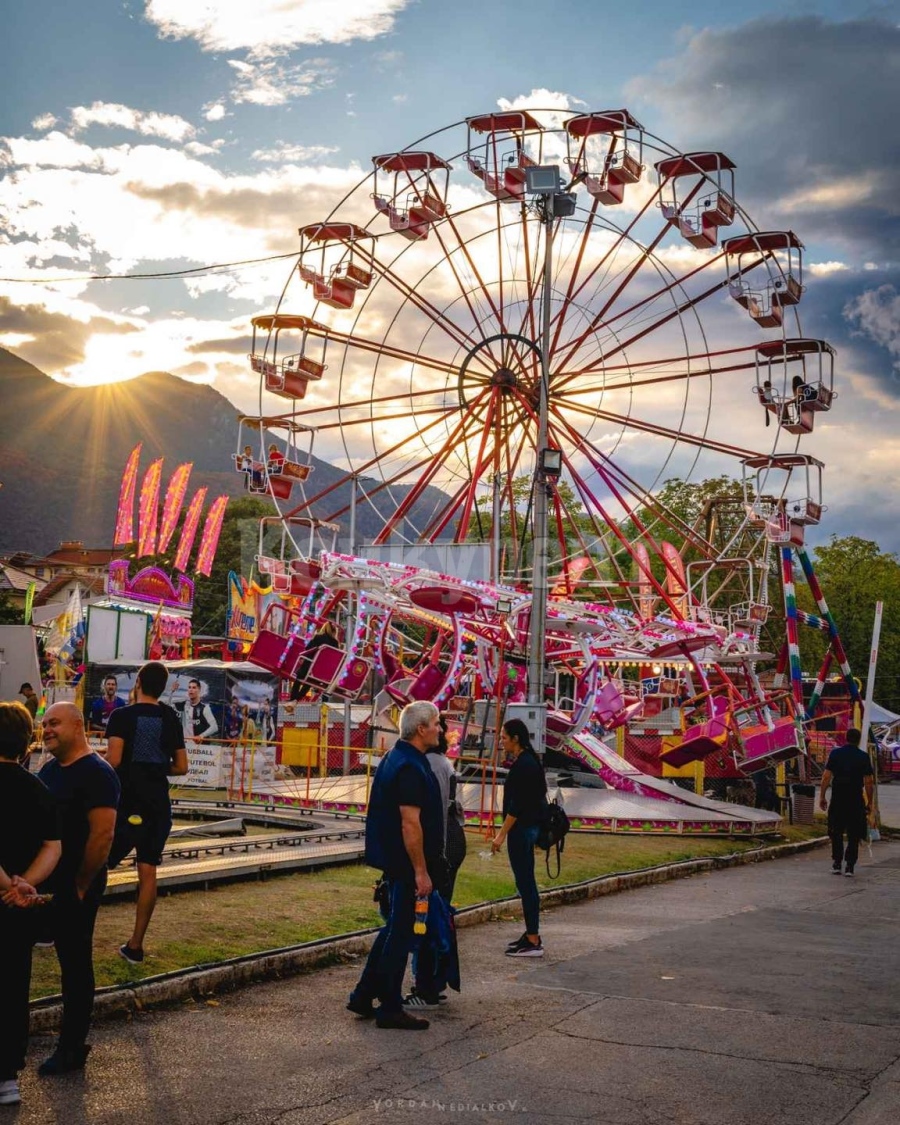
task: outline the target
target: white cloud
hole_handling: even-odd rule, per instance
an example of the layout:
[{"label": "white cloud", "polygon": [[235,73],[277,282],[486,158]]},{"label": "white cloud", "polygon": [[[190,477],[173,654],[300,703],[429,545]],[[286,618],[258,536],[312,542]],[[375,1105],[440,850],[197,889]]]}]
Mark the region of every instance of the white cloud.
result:
[{"label": "white cloud", "polygon": [[53,127],[57,123],[57,119],[52,113],[45,113],[35,118],[32,122],[32,128],[38,131],[44,131]]},{"label": "white cloud", "polygon": [[249,5],[242,0],[152,0],[147,0],[145,7],[146,18],[157,27],[163,37],[177,39],[194,38],[204,51],[228,51],[247,49],[259,56],[307,44],[335,43],[342,44],[357,40],[372,40],[391,31],[397,14],[409,4],[410,0],[320,0],[257,0]]},{"label": "white cloud", "polygon": [[884,348],[895,358],[894,367],[900,369],[900,294],[893,285],[883,285],[875,289],[866,290],[845,305],[844,315],[847,320],[857,325],[860,334],[868,337]]},{"label": "white cloud", "polygon": [[217,153],[220,145],[209,145],[196,141],[191,141],[184,146],[185,151],[194,156],[213,155]]},{"label": "white cloud", "polygon": [[333,83],[335,70],[331,63],[324,59],[310,59],[296,65],[290,65],[276,59],[249,61],[230,59],[227,64],[236,72],[237,81],[231,92],[232,99],[236,104],[245,103],[267,106],[283,105],[294,98],[308,95]]},{"label": "white cloud", "polygon": [[278,142],[274,148],[255,150],[251,155],[251,159],[263,163],[302,163],[314,161],[320,161],[326,157],[339,151],[339,147],[318,145],[305,146],[301,145],[292,145],[285,142]]},{"label": "white cloud", "polygon": [[147,136],[151,136],[182,143],[196,135],[195,127],[179,116],[161,113],[154,111],[146,112],[115,103],[94,102],[90,107],[78,106],[70,110],[73,131],[81,131],[93,125],[123,128]]},{"label": "white cloud", "polygon": [[847,264],[840,261],[830,260],[830,261],[810,263],[805,266],[807,272],[813,276],[825,276],[836,273],[848,271],[850,268]]}]

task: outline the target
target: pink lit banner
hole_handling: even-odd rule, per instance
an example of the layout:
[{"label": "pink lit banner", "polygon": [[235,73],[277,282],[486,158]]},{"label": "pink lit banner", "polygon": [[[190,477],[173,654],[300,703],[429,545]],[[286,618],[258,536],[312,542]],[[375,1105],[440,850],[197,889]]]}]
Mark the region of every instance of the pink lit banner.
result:
[{"label": "pink lit banner", "polygon": [[579,556],[564,562],[562,575],[551,590],[551,597],[562,598],[570,597],[586,571],[592,565],[589,556]]},{"label": "pink lit banner", "polygon": [[204,487],[199,489],[190,502],[182,529],[178,550],[173,564],[175,569],[185,573],[188,568],[188,561],[199,524],[202,507],[208,490]]},{"label": "pink lit banner", "polygon": [[133,518],[137,473],[142,445],[140,441],[129,456],[122,477],[116,523],[114,541],[115,546],[131,543],[134,539]]},{"label": "pink lit banner", "polygon": [[210,576],[211,570],[221,531],[225,512],[229,497],[224,494],[215,499],[208,512],[195,567],[195,572],[206,577]]},{"label": "pink lit banner", "polygon": [[638,541],[633,548],[633,553],[637,564],[638,572],[637,578],[639,597],[639,614],[644,621],[648,621],[653,615],[654,599],[650,577],[651,570],[648,550],[644,543]]},{"label": "pink lit banner", "polygon": [[144,477],[142,485],[139,504],[138,557],[155,554],[156,548],[160,487],[163,459],[161,458],[151,463]]},{"label": "pink lit banner", "polygon": [[183,463],[176,468],[169,482],[163,507],[160,527],[158,548],[160,554],[165,553],[176,527],[186,493],[193,463]]},{"label": "pink lit banner", "polygon": [[662,542],[661,547],[664,559],[667,565],[667,590],[679,615],[683,618],[688,618],[688,603],[684,563],[678,550],[671,544],[667,542]]}]

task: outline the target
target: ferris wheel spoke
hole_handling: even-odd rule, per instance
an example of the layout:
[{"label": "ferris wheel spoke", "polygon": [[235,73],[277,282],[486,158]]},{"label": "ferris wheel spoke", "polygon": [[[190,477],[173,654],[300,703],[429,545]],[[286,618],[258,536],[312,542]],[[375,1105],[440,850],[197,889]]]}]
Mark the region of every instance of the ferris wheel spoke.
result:
[{"label": "ferris wheel spoke", "polygon": [[[624,372],[629,373],[638,372],[642,369],[664,370],[669,365],[685,364],[684,371],[654,374],[650,372],[627,382],[604,382],[603,392],[650,385],[657,383],[744,370],[756,369],[755,357],[749,361],[719,367],[693,368],[692,363],[704,360],[710,360],[724,356],[750,352],[755,353],[756,343],[734,348],[683,354],[618,364],[607,364],[603,362],[596,366],[587,366],[574,371],[561,373],[559,384],[554,383],[554,388],[566,386],[576,377],[601,373],[607,376]],[[566,394],[596,393],[596,387],[569,389]]]},{"label": "ferris wheel spoke", "polygon": [[[293,509],[285,514],[289,517],[311,508],[344,484],[352,482],[363,474],[385,463],[388,458],[408,447],[411,435],[405,435],[387,449],[379,452],[354,470],[345,474]],[[441,415],[420,428],[419,433],[424,433],[442,424],[445,415]],[[319,428],[324,429],[342,426],[339,421]],[[358,423],[371,424],[371,418],[355,420]],[[452,413],[454,408],[448,408],[444,413]],[[408,418],[408,413],[396,417]],[[409,469],[407,473],[415,470]]]},{"label": "ferris wheel spoke", "polygon": [[[508,334],[508,329],[505,320],[503,302],[502,257],[498,254],[498,266],[500,270],[499,287],[499,303],[494,297],[489,287],[485,282],[467,243],[462,237],[452,215],[448,214],[442,224],[434,227],[434,233],[474,322],[479,328],[484,344],[488,338],[483,328],[483,317],[479,315],[472,302],[469,288],[461,277],[453,257],[457,251],[461,254],[476,283],[475,290],[486,303],[500,334]],[[441,232],[449,228],[455,241],[455,247],[448,249],[448,244]],[[493,355],[492,349],[488,348],[488,352],[498,365],[502,364],[502,358],[498,360]]]},{"label": "ferris wheel spoke", "polygon": [[580,435],[576,429],[562,417],[559,422],[566,430],[575,448],[579,448],[586,456],[588,449],[593,456],[591,460],[595,458],[604,464],[604,479],[611,476],[619,482],[620,486],[630,493],[637,504],[653,511],[688,543],[707,556],[711,550],[711,544],[683,521],[659,504],[654,494],[641,485],[619,465],[606,456],[588,439]]},{"label": "ferris wheel spoke", "polygon": [[397,290],[405,300],[422,312],[458,346],[468,351],[476,345],[479,341],[449,317],[445,310],[440,309],[420,293],[415,287],[410,285],[389,266],[382,262],[371,253],[359,251],[360,255],[383,280]]},{"label": "ferris wheel spoke", "polygon": [[321,331],[310,330],[310,336],[314,335],[333,343],[418,365],[445,373],[448,369],[448,361],[424,354],[420,351],[413,351],[383,342],[364,337],[357,333],[344,333],[328,328]]},{"label": "ferris wheel spoke", "polygon": [[615,423],[623,427],[633,429],[671,439],[680,443],[709,449],[743,459],[749,457],[762,456],[757,452],[720,442],[703,435],[696,435],[683,430],[663,426],[657,423],[646,422],[629,415],[624,415],[567,401],[564,406],[567,411],[580,414],[587,417],[598,418]]},{"label": "ferris wheel spoke", "polygon": [[[432,461],[427,470],[417,481],[391,517],[383,530],[376,539],[375,543],[383,543],[396,525],[408,512],[437,474],[443,463],[444,458],[453,450],[463,435],[466,423],[465,414],[448,435],[443,445],[436,455],[433,455]],[[486,394],[490,394],[490,387],[479,393],[470,405],[470,409],[476,407]]]},{"label": "ferris wheel spoke", "polygon": [[[487,405],[486,414],[481,430],[481,436],[476,457],[474,468],[470,475],[470,481],[465,492],[465,499],[454,541],[458,543],[462,541],[466,535],[474,501],[476,485],[480,482],[486,466],[485,455],[491,435],[491,427],[498,405],[498,399],[503,395],[500,387],[493,387],[491,395]],[[445,524],[435,533],[439,534]]]},{"label": "ferris wheel spoke", "polygon": [[[677,578],[677,574],[650,532],[644,525],[635,509],[627,503],[620,487],[611,474],[607,472],[608,463],[601,457],[593,457],[583,449],[596,472],[600,476],[622,510],[627,513],[638,532],[638,536],[655,554],[668,573]],[[593,500],[613,534],[626,549],[638,568],[667,605],[674,616],[680,619],[681,615],[670,595],[654,576],[651,567],[643,562],[633,550],[626,537],[616,521],[611,519],[604,506],[594,496]],[[570,466],[570,471],[574,471],[574,466]],[[565,453],[563,459],[568,460]]]},{"label": "ferris wheel spoke", "polygon": [[592,205],[583,225],[575,262],[569,274],[569,278],[562,306],[552,315],[551,326],[553,330],[553,335],[549,350],[551,356],[555,354],[565,323],[566,313],[575,297],[576,290],[578,287],[579,277],[599,206],[599,199],[593,196]]},{"label": "ferris wheel spoke", "polygon": [[[684,313],[695,307],[728,285],[732,277],[726,276],[723,280],[696,295],[689,298],[679,305],[669,306],[665,314],[644,324],[640,331],[631,336],[603,354],[603,361],[617,354],[676,318],[681,318]],[[610,326],[623,317],[632,314],[641,308],[652,308],[651,303],[678,287],[682,287],[684,283],[722,260],[724,255],[719,254],[665,286],[661,289],[605,321],[603,326]],[[588,367],[568,373],[560,386],[564,386],[573,377],[593,369]],[[759,258],[758,264],[764,260]]]}]

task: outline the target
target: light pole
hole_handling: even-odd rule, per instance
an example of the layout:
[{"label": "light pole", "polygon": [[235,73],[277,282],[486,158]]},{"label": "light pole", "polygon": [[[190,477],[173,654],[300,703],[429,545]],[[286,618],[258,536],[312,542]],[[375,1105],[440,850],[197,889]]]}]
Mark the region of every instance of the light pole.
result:
[{"label": "light pole", "polygon": [[[526,169],[526,192],[535,196],[535,204],[544,227],[544,262],[542,288],[542,322],[540,356],[540,376],[537,400],[537,437],[532,499],[534,525],[533,546],[532,596],[528,674],[528,706],[541,710],[545,708],[544,693],[545,649],[548,584],[549,543],[548,532],[548,482],[557,478],[561,470],[561,452],[549,446],[549,408],[553,225],[555,218],[571,217],[575,210],[575,195],[563,191],[558,165],[539,165]],[[539,753],[543,752],[543,715],[537,721],[540,742]]]}]

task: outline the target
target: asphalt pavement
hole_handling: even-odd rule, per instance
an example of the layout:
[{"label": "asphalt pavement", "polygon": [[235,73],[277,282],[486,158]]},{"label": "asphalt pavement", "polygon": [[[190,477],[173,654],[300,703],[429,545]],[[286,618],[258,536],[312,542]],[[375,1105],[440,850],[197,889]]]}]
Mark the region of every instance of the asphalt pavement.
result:
[{"label": "asphalt pavement", "polygon": [[894,1125],[900,1120],[900,842],[883,841],[864,851],[854,879],[832,876],[828,849],[644,888],[546,912],[542,926],[547,955],[541,962],[505,959],[503,948],[522,928],[514,921],[478,925],[460,932],[463,991],[434,1015],[428,1032],[383,1031],[343,1009],[361,961],[203,1001],[96,1026],[85,1076],[38,1080],[34,1071],[51,1040],[36,1040],[22,1081],[23,1106],[0,1111],[0,1122],[155,1125],[291,1125],[515,1120],[519,1122],[608,1125]]}]

